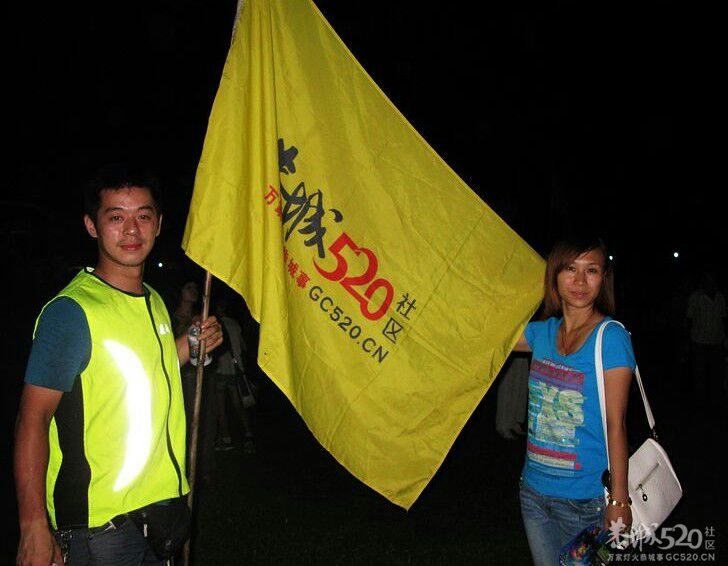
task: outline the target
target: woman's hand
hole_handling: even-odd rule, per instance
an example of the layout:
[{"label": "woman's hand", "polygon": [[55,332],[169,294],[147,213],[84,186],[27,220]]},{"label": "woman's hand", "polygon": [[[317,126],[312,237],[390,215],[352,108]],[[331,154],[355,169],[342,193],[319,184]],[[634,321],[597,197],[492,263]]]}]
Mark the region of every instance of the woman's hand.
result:
[{"label": "woman's hand", "polygon": [[619,534],[618,542],[622,543],[629,540],[632,524],[632,515],[631,508],[628,503],[624,506],[608,504],[604,516],[604,529],[612,531],[615,535]]}]

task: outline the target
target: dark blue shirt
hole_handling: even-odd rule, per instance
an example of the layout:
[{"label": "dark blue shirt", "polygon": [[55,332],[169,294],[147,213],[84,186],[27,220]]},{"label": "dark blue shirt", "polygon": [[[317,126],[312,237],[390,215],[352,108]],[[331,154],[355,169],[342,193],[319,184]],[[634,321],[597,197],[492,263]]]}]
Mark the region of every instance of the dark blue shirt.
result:
[{"label": "dark blue shirt", "polygon": [[91,353],[91,336],[86,316],[82,308],[73,300],[67,297],[56,297],[43,310],[38,321],[25,374],[25,383],[62,391],[71,391],[76,378],[88,365]]}]

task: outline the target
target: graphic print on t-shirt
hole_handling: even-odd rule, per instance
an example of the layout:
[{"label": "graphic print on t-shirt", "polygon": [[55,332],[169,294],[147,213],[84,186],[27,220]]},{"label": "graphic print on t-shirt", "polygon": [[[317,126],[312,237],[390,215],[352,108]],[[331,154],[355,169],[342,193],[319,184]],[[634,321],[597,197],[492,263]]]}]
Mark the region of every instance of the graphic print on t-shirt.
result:
[{"label": "graphic print on t-shirt", "polygon": [[581,468],[581,464],[577,459],[577,428],[584,423],[584,396],[583,391],[585,374],[570,367],[547,360],[533,360],[529,378],[529,424],[531,434],[527,449],[527,456],[533,466],[540,467],[552,475],[569,476]]}]

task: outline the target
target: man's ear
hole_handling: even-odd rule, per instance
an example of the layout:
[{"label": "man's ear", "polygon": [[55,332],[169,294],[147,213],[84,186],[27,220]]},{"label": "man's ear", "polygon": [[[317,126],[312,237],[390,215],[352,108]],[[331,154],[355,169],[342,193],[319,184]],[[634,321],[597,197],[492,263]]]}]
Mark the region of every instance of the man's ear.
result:
[{"label": "man's ear", "polygon": [[159,236],[161,229],[163,217],[160,213],[158,223],[158,227],[155,237]]},{"label": "man's ear", "polygon": [[98,238],[97,232],[94,221],[90,217],[87,213],[84,217],[84,222],[87,232],[94,238]]}]

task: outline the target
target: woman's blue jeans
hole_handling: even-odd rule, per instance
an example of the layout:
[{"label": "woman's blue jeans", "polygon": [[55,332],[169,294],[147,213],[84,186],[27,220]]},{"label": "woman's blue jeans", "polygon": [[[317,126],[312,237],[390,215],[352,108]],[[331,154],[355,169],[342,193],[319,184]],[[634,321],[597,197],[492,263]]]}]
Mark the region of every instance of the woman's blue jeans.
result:
[{"label": "woman's blue jeans", "polygon": [[560,549],[584,529],[596,523],[601,524],[605,507],[605,501],[603,496],[590,499],[568,499],[543,495],[530,487],[521,479],[519,493],[522,517],[533,561],[535,566],[558,566]]},{"label": "woman's blue jeans", "polygon": [[94,528],[79,528],[63,531],[59,535],[68,546],[68,566],[138,566],[165,565],[168,561],[157,558],[147,541],[131,519],[127,519],[117,526],[108,525]]}]

